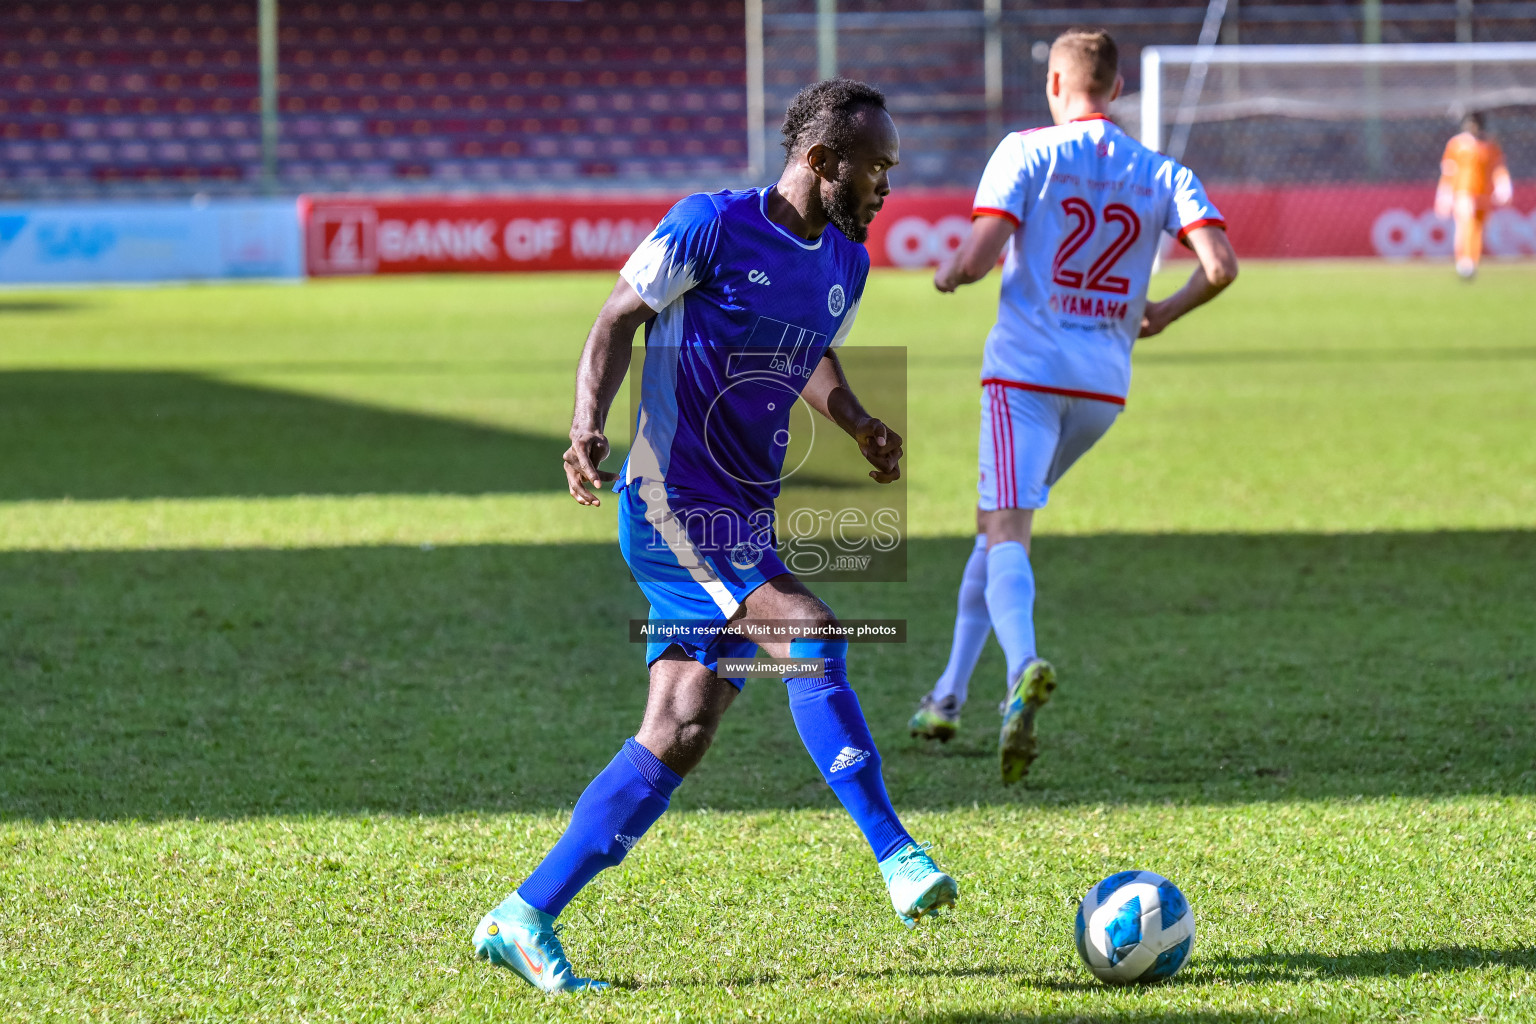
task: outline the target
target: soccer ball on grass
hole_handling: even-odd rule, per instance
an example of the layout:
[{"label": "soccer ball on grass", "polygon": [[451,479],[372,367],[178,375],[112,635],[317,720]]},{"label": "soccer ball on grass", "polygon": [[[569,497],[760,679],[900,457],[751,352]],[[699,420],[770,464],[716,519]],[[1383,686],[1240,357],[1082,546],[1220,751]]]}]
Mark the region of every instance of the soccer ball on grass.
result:
[{"label": "soccer ball on grass", "polygon": [[1195,940],[1195,920],[1187,901],[1176,885],[1154,872],[1133,870],[1115,873],[1093,886],[1079,904],[1075,925],[1076,947],[1082,959],[1094,976],[1109,984],[1155,983],[1171,977],[1188,961]]}]

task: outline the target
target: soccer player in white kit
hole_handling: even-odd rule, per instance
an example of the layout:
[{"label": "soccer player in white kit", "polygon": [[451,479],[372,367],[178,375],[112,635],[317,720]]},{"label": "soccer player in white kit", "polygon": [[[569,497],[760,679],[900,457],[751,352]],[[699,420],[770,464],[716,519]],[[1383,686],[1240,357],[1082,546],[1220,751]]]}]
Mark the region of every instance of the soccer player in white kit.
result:
[{"label": "soccer player in white kit", "polygon": [[[946,741],[956,732],[971,673],[991,629],[1006,655],[1008,690],[999,745],[999,764],[1005,785],[1023,777],[1036,754],[1035,715],[1057,685],[1054,667],[1037,655],[1033,617],[1035,585],[1029,554],[1034,513],[1046,504],[1050,486],[1108,430],[1126,403],[1132,346],[1217,295],[1236,277],[1237,263],[1221,217],[1196,176],[1176,161],[1143,147],[1109,119],[1108,108],[1122,88],[1116,42],[1103,30],[1072,29],[1054,40],[1047,69],[1047,93],[1054,126],[1012,134],[1001,142],[986,167],[975,199],[970,236],[935,272],[935,288],[946,293],[984,278],[1006,251],[997,322],[987,337],[982,370],[978,538],[964,572],[951,656],[944,673],[909,723],[913,735]],[[1147,301],[1149,278],[1165,230],[1194,251],[1200,265],[1178,291],[1161,301]]]}]

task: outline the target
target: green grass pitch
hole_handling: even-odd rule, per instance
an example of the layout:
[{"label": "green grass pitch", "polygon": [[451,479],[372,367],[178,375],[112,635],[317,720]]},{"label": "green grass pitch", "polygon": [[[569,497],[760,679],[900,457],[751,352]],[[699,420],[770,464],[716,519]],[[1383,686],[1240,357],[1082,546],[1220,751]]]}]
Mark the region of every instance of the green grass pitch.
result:
[{"label": "green grass pitch", "polygon": [[[601,998],[548,1000],[470,956],[469,931],[553,842],[581,788],[639,722],[645,674],[623,623],[644,610],[613,543],[612,503],[584,512],[565,496],[559,468],[576,351],[612,277],[404,279],[259,286],[0,294],[0,1019],[8,1022],[681,1020],[924,1021],[1532,1021],[1536,1012],[1536,361],[1530,266],[1492,266],[1469,288],[1440,266],[1251,264],[1227,297],[1139,348],[1132,401],[1117,427],[1054,492],[1036,545],[1040,637],[1063,682],[1042,720],[1042,757],[1023,788],[998,785],[993,751],[1003,663],[994,646],[984,657],[959,739],[939,749],[908,740],[904,721],[947,653],[955,587],[972,532],[979,357],[996,283],[938,297],[921,274],[876,274],[854,340],[909,348],[909,582],[823,587],[841,615],[907,619],[907,644],[856,647],[852,670],[904,818],[962,884],[959,910],[907,934],[891,912],[868,852],[804,755],[777,683],[752,683],[653,834],[571,905],[565,939],[576,966],[619,985]],[[1079,966],[1070,936],[1074,901],[1098,877],[1129,866],[1166,873],[1188,894],[1200,926],[1193,962],[1169,985],[1132,992],[1101,987]]]}]

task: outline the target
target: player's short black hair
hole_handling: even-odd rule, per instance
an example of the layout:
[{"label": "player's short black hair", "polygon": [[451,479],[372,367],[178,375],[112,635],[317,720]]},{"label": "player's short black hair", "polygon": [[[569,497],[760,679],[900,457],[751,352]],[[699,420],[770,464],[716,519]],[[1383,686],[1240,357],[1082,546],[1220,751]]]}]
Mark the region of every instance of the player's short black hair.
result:
[{"label": "player's short black hair", "polygon": [[1474,125],[1478,131],[1482,131],[1486,130],[1486,121],[1485,116],[1480,112],[1473,111],[1465,113],[1462,119],[1462,125]]},{"label": "player's short black hair", "polygon": [[849,153],[858,130],[857,115],[863,110],[871,108],[885,109],[886,99],[881,90],[862,82],[845,78],[832,78],[807,86],[798,93],[788,107],[782,127],[783,143],[788,158],[818,142],[841,154]]}]

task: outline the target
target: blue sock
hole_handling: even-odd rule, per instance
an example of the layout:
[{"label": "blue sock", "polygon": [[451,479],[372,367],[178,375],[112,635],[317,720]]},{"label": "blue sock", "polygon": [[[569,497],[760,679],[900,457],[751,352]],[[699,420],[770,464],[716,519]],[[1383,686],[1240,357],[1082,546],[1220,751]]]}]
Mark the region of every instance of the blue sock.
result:
[{"label": "blue sock", "polygon": [[1036,654],[1033,608],[1035,595],[1035,582],[1028,553],[1021,542],[1009,541],[992,545],[987,553],[985,598],[992,628],[1006,656],[1008,679],[1014,681]]},{"label": "blue sock", "polygon": [[825,675],[818,677],[792,677],[786,679],[791,713],[802,740],[827,782],[867,838],[877,860],[883,860],[912,841],[894,812],[881,775],[881,760],[855,694],[848,683],[846,668],[847,641],[792,640],[790,658],[825,658]]},{"label": "blue sock", "polygon": [[668,808],[670,797],[682,779],[632,737],[604,770],[589,785],[576,803],[568,829],[516,893],[530,906],[552,916],[558,915],[583,887],[603,869],[620,863],[629,850]]}]

